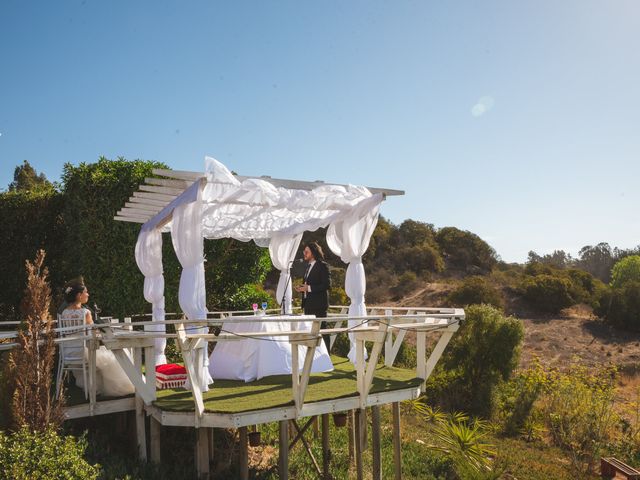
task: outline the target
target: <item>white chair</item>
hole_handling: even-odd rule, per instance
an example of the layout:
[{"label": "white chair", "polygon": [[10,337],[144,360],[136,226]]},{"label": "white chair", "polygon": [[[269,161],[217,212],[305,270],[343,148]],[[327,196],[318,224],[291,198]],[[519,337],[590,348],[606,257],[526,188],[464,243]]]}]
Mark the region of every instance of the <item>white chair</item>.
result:
[{"label": "white chair", "polygon": [[[64,373],[68,371],[77,372],[82,371],[85,399],[88,399],[88,390],[87,371],[88,369],[86,355],[86,339],[81,338],[76,340],[70,340],[59,343],[59,357],[56,384],[56,397],[60,396],[64,379]],[[63,338],[86,332],[84,317],[77,319],[64,318],[58,314],[58,327],[62,329],[59,336]]]}]

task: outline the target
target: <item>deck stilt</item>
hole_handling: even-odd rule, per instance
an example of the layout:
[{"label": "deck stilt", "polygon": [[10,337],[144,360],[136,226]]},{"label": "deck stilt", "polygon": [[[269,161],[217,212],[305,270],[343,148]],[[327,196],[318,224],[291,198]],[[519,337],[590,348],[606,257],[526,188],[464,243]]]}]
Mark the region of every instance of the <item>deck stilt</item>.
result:
[{"label": "deck stilt", "polygon": [[329,435],[330,423],[328,414],[321,414],[322,432],[322,440],[323,462],[323,480],[331,480],[330,471],[331,452],[329,444]]},{"label": "deck stilt", "polygon": [[372,448],[373,470],[372,474],[373,480],[382,480],[381,449],[380,424],[380,406],[375,405],[371,407],[372,423]]},{"label": "deck stilt", "polygon": [[402,476],[401,471],[401,436],[400,413],[399,402],[392,402],[393,424],[393,437],[394,459],[394,464],[395,480],[401,480]]},{"label": "deck stilt", "polygon": [[288,480],[288,454],[289,450],[288,439],[288,426],[289,422],[286,420],[280,420],[279,423],[279,479],[282,480]]},{"label": "deck stilt", "polygon": [[348,427],[349,449],[349,464],[353,463],[354,459],[355,441],[355,419],[354,410],[350,410],[348,413]]},{"label": "deck stilt", "polygon": [[207,428],[208,434],[209,457],[210,470],[213,463],[214,457],[214,428]]},{"label": "deck stilt", "polygon": [[363,461],[362,457],[363,451],[363,441],[362,437],[363,433],[362,423],[362,419],[366,419],[366,415],[364,410],[360,409],[355,411],[355,452],[356,468],[357,480],[363,480]]},{"label": "deck stilt", "polygon": [[247,426],[239,427],[240,456],[240,480],[248,480],[249,476],[248,469],[248,439]]},{"label": "deck stilt", "polygon": [[157,464],[161,464],[161,426],[160,422],[153,417],[150,417],[150,457],[152,462]]},{"label": "deck stilt", "polygon": [[209,448],[208,443],[209,437],[207,428],[196,428],[196,468],[197,478],[200,480],[207,480],[209,477]]},{"label": "deck stilt", "polygon": [[[138,451],[138,456],[141,461],[146,462],[147,460],[146,433],[146,422],[143,399],[138,395],[138,391],[136,388],[135,403],[135,409],[136,431]],[[139,348],[134,348],[134,365],[137,373],[141,371],[142,361],[142,350]]]}]

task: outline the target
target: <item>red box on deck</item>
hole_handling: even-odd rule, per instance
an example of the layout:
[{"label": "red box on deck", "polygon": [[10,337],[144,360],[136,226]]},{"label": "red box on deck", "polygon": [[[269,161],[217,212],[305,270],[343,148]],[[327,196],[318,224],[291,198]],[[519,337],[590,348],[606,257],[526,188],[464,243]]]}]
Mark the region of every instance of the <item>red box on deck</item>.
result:
[{"label": "red box on deck", "polygon": [[176,364],[165,364],[156,366],[156,389],[180,388],[183,387],[187,378],[186,370],[183,366]]}]

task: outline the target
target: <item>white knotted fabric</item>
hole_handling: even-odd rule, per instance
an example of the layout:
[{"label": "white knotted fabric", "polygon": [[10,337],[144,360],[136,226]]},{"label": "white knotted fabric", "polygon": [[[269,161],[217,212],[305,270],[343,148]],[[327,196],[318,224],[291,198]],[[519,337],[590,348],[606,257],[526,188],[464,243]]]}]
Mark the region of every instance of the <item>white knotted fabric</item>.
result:
[{"label": "white knotted fabric", "polygon": [[[366,279],[364,267],[362,263],[362,257],[368,248],[371,236],[377,224],[380,204],[383,199],[382,194],[376,194],[364,199],[349,212],[344,218],[332,223],[327,230],[326,239],[330,250],[340,257],[342,261],[348,264],[345,279],[345,291],[351,302],[348,313],[350,317],[366,317],[365,295],[366,291]],[[351,347],[348,356],[351,362],[356,364],[355,334],[349,333]],[[349,320],[348,324],[349,328],[358,326],[363,320]]]},{"label": "white knotted fabric", "polygon": [[294,235],[289,235],[277,234],[272,237],[269,246],[269,252],[273,264],[280,272],[279,280],[276,292],[276,299],[283,308],[284,314],[292,314],[292,280],[290,274],[290,269],[302,238],[302,233]]},{"label": "white knotted fabric", "polygon": [[[189,320],[202,320],[207,318],[206,296],[202,228],[202,208],[199,181],[193,187],[198,189],[198,193],[194,201],[177,205],[173,211],[171,235],[173,245],[182,269],[179,287],[179,305]],[[194,351],[194,363],[196,358],[201,358],[200,364],[195,366],[197,370],[196,375],[200,383],[199,387],[203,391],[208,391],[208,386],[212,381],[209,372],[208,365],[207,342],[204,343],[202,355],[197,356]],[[188,333],[208,333],[208,328],[190,328]]]},{"label": "white knotted fabric", "polygon": [[[162,236],[160,231],[156,229],[142,229],[138,237],[135,249],[135,256],[137,265],[144,276],[144,297],[146,301],[152,304],[152,322],[164,322],[165,316],[164,281],[162,259]],[[154,342],[155,360],[156,365],[167,364],[165,353],[166,338],[156,338]],[[164,333],[166,329],[164,324],[146,325],[144,330]]]}]

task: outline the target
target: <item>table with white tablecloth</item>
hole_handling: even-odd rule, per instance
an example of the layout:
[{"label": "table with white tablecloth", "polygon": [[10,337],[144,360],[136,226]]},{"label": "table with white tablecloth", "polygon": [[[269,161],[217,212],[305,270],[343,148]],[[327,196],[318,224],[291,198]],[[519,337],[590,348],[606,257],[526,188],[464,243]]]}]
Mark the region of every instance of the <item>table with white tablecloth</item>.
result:
[{"label": "table with white tablecloth", "polygon": [[[241,380],[248,382],[271,375],[292,374],[292,349],[288,336],[275,336],[265,337],[244,338],[240,340],[218,342],[215,347],[210,357],[209,370],[213,379],[220,379]],[[251,333],[295,331],[307,332],[311,330],[313,316],[295,316],[279,315],[277,316],[266,316],[234,317],[233,322],[225,322],[221,328],[224,333],[245,334],[250,337]],[[334,369],[325,344],[322,340],[315,350],[311,373],[316,373],[330,371]],[[299,346],[300,370],[302,368],[306,347]],[[294,318],[308,321],[290,321]]]}]

